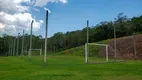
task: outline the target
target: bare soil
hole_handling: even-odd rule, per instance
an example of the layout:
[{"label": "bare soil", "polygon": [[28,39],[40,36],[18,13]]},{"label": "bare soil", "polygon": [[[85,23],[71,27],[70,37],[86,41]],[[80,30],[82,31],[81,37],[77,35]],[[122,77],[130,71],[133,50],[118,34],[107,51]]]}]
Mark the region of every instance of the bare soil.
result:
[{"label": "bare soil", "polygon": [[[117,58],[130,59],[135,59],[142,60],[142,34],[138,35],[135,35],[135,39],[136,49],[136,55],[135,57],[134,48],[134,40],[133,36],[124,37],[116,39],[116,56]],[[112,41],[111,39],[108,45],[109,47],[109,56],[114,57],[114,39]],[[103,52],[105,52],[105,49],[103,49]]]}]

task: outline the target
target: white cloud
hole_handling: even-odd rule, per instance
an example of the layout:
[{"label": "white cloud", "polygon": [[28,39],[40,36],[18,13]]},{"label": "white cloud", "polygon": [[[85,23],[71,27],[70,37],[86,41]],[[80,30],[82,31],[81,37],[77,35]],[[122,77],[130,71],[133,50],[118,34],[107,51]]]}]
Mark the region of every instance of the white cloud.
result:
[{"label": "white cloud", "polygon": [[52,2],[59,3],[57,2],[63,3],[67,3],[69,1],[67,0],[36,0],[35,5],[36,6],[42,7],[46,5],[50,2],[51,2],[54,3]]},{"label": "white cloud", "polygon": [[2,32],[4,28],[5,25],[1,23],[0,24],[0,32]]},{"label": "white cloud", "polygon": [[32,9],[38,12],[40,12],[40,10],[36,8],[34,8]]},{"label": "white cloud", "polygon": [[[38,7],[42,7],[46,5],[50,2],[59,3],[57,2],[63,3],[67,3],[67,0],[0,0],[0,35],[7,33],[6,34],[14,35],[12,34],[17,34],[18,32],[22,32],[23,28],[24,29],[28,31],[30,30],[31,22],[33,20],[34,20],[33,29],[34,31],[38,31],[43,23],[43,20],[41,20],[37,21],[36,19],[32,17],[32,15],[29,10],[32,9],[38,12],[40,12],[40,10],[36,8]],[[48,9],[44,7],[44,10],[48,10],[50,14],[51,11]],[[35,5],[33,6],[30,5]]]},{"label": "white cloud", "polygon": [[[40,20],[38,21],[33,18],[31,13],[29,13],[29,6],[23,6],[22,3],[27,3],[31,1],[29,0],[0,0],[0,35],[3,34],[11,34],[9,35],[17,34],[17,32],[22,32],[23,28],[24,29],[28,31],[30,31],[31,21],[34,20],[33,29],[34,31],[38,31],[40,28],[43,22],[44,21]],[[37,12],[37,9],[36,10]]]},{"label": "white cloud", "polygon": [[15,13],[28,11],[28,6],[23,6],[20,4],[24,2],[27,0],[0,0],[0,13],[2,11],[6,12],[10,14],[15,14]]},{"label": "white cloud", "polygon": [[44,10],[47,11],[47,9],[50,14],[51,12],[51,11],[45,7],[44,6]]},{"label": "white cloud", "polygon": [[12,0],[16,3],[26,2],[30,2],[30,0]]},{"label": "white cloud", "polygon": [[[30,25],[32,20],[34,20],[33,29],[34,31],[38,31],[40,28],[40,27],[43,22],[42,20],[37,21],[34,19],[32,17],[30,13],[18,13],[13,15],[9,14],[3,12],[3,13],[4,14],[0,13],[0,18],[1,16],[3,20],[4,18],[4,22],[2,23],[1,21],[0,26],[0,28],[2,32],[6,32],[10,34],[12,33],[12,34],[16,32],[16,33],[23,30],[24,29],[28,31],[30,31]],[[11,31],[8,31],[9,30]]]}]

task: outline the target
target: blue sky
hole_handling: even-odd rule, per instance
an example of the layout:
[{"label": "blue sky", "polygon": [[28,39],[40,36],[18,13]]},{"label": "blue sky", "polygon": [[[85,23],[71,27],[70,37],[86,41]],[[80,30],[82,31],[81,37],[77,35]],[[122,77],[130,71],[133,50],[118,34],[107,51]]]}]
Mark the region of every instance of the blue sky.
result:
[{"label": "blue sky", "polygon": [[[102,21],[109,21],[114,20],[115,16],[116,18],[118,14],[122,12],[130,18],[134,16],[138,16],[142,15],[142,0],[68,0],[68,3],[64,4],[60,3],[49,3],[44,7],[46,7],[51,10],[51,13],[49,15],[49,21],[48,36],[50,37],[54,35],[54,33],[60,32],[64,32],[64,33],[68,31],[80,30],[86,27],[86,20],[89,20],[90,22],[90,26],[96,25]],[[34,33],[40,36],[41,34],[44,38],[45,32],[45,12],[43,8],[39,8],[40,10],[40,12],[32,11],[33,16],[36,16],[36,20],[43,20],[44,22],[41,26],[40,30]]]}]

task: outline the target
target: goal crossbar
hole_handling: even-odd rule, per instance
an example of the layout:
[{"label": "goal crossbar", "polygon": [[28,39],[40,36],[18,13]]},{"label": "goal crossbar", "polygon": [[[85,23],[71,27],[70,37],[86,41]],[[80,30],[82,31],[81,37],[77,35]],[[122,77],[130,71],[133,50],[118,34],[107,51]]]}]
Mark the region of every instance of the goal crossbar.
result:
[{"label": "goal crossbar", "polygon": [[105,44],[101,44],[91,43],[87,43],[85,44],[92,45],[102,46],[106,47],[104,46],[108,46]]},{"label": "goal crossbar", "polygon": [[85,46],[85,62],[88,63],[88,45],[93,45],[106,47],[106,62],[108,62],[108,45],[104,44],[100,44],[92,43],[86,43]]}]

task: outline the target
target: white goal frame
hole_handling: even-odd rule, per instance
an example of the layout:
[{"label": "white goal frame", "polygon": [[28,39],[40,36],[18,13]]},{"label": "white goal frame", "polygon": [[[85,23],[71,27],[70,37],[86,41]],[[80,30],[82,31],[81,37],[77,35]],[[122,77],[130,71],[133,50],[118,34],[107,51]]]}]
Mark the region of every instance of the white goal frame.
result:
[{"label": "white goal frame", "polygon": [[85,63],[88,64],[88,45],[93,45],[106,47],[106,62],[108,62],[108,45],[104,44],[100,44],[92,43],[86,43],[85,46]]},{"label": "white goal frame", "polygon": [[[31,51],[40,51],[40,57],[42,54],[42,49],[31,49]],[[29,49],[29,51],[30,51],[30,50]]]}]

